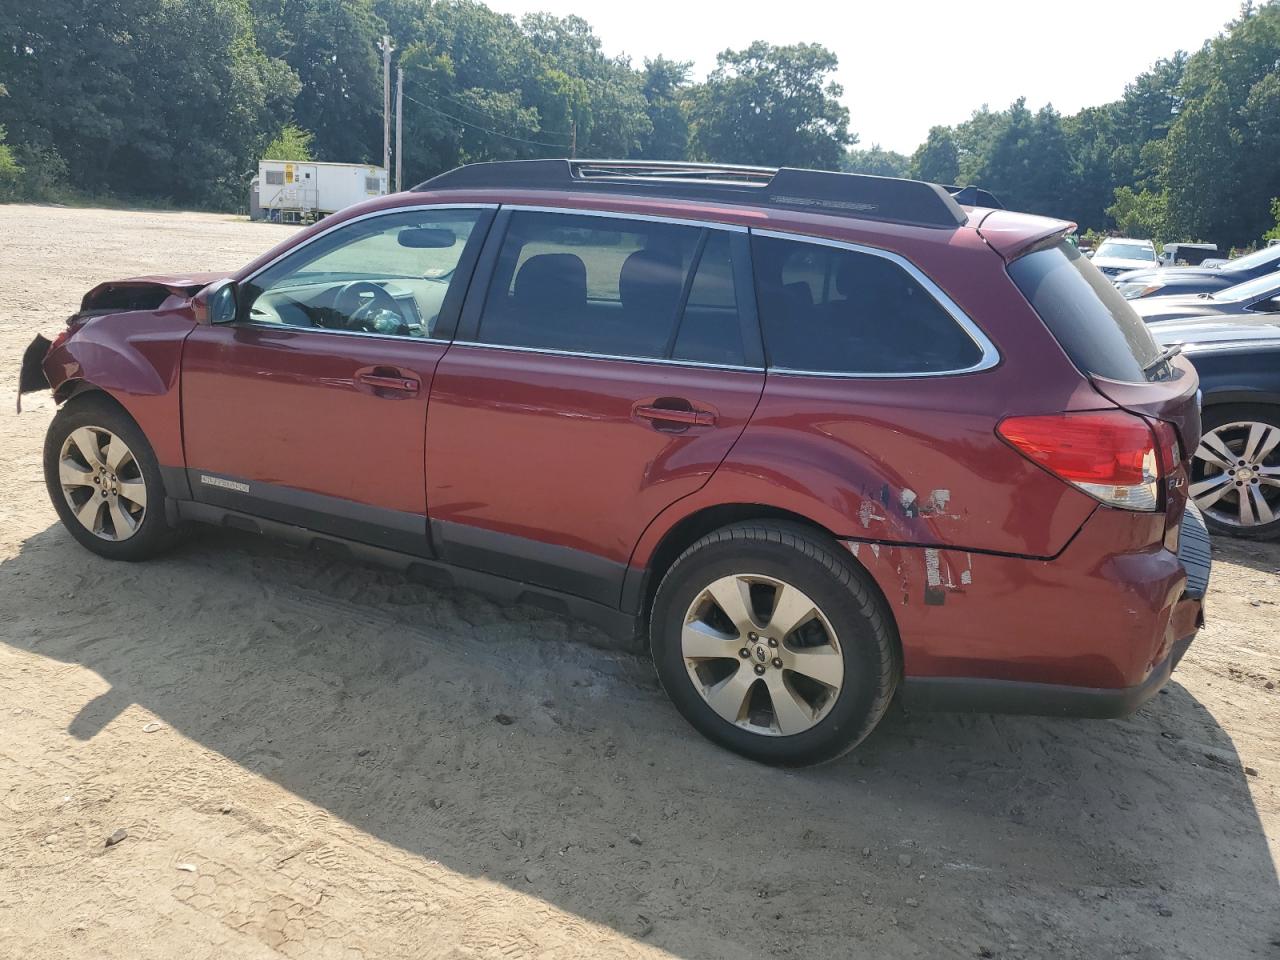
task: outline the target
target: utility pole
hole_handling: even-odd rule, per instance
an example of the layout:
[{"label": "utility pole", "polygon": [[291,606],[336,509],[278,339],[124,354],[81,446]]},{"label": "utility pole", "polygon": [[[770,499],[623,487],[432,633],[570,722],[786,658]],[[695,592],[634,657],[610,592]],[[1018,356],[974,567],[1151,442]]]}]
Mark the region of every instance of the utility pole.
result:
[{"label": "utility pole", "polygon": [[395,162],[395,191],[400,192],[402,188],[403,153],[402,142],[403,74],[403,68],[397,67],[396,107]]},{"label": "utility pole", "polygon": [[574,119],[571,128],[570,158],[572,159],[576,157],[576,145],[577,125],[577,121]]},{"label": "utility pole", "polygon": [[390,121],[391,105],[390,82],[390,56],[393,49],[391,39],[388,35],[384,35],[379,48],[382,52],[383,56],[384,86],[384,138],[383,167],[390,175]]}]

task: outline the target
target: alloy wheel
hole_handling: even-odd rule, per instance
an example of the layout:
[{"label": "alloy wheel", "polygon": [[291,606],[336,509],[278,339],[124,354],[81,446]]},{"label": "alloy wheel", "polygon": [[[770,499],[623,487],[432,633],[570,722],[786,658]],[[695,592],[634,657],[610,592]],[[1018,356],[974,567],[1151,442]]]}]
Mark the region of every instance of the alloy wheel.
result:
[{"label": "alloy wheel", "polygon": [[682,657],[695,688],[710,707],[726,721],[751,732],[770,736],[789,736],[809,730],[824,718],[837,701],[844,678],[844,657],[834,628],[815,602],[797,587],[775,578],[753,574],[737,574],[717,579],[697,594],[687,610],[681,635]]},{"label": "alloy wheel", "polygon": [[142,525],[147,510],[147,492],[140,465],[129,448],[121,438],[103,427],[85,426],[72,431],[63,442],[58,463],[59,482],[67,502],[81,525],[95,536],[107,541],[124,541],[133,536]]},{"label": "alloy wheel", "polygon": [[1271,523],[1280,517],[1280,427],[1263,422],[1238,421],[1219,426],[1205,433],[1194,456],[1190,494],[1202,512],[1224,525],[1245,528]]}]

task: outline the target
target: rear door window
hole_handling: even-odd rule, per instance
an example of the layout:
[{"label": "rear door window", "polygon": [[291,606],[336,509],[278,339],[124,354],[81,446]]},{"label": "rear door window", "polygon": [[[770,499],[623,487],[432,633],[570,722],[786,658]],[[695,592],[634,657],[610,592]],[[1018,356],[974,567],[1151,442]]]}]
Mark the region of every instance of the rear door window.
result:
[{"label": "rear door window", "polygon": [[760,313],[770,367],[784,370],[854,376],[933,374],[972,369],[984,358],[982,348],[928,290],[900,264],[884,256],[822,244],[754,234],[752,252]]},{"label": "rear door window", "polygon": [[1111,282],[1070,244],[1064,242],[1024,255],[1010,264],[1007,272],[1079,370],[1085,374],[1126,382],[1141,382],[1162,375],[1164,364],[1159,363],[1160,351],[1145,324]]},{"label": "rear door window", "polygon": [[488,286],[477,334],[480,343],[618,358],[665,359],[734,364],[743,363],[742,334],[734,291],[729,239],[724,232],[681,224],[586,215],[514,210]]}]

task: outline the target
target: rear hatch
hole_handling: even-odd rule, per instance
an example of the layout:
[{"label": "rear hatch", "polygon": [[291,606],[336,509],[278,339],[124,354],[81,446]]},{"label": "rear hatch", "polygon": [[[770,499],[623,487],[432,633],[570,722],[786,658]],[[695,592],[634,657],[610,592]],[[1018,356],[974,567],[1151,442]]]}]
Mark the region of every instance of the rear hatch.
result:
[{"label": "rear hatch", "polygon": [[1187,501],[1190,458],[1200,441],[1199,380],[1192,364],[1157,344],[1146,324],[1110,282],[1071,245],[1060,239],[1048,238],[1011,261],[1008,266],[1010,276],[1074,364],[1104,399],[1148,421],[1155,433],[1161,462],[1162,502],[1170,532],[1177,530]]}]

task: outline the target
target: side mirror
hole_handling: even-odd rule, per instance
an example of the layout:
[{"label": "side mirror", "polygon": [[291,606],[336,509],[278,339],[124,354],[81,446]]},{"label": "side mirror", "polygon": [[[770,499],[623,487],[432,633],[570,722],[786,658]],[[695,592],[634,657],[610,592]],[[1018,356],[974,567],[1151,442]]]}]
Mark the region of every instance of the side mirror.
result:
[{"label": "side mirror", "polygon": [[457,240],[456,234],[451,230],[442,228],[420,227],[407,227],[398,232],[397,239],[400,246],[415,249],[441,249],[453,247]]},{"label": "side mirror", "polygon": [[1095,251],[1091,249],[1083,252],[1083,255],[1085,258],[1092,259],[1094,255]]},{"label": "side mirror", "polygon": [[215,282],[200,290],[192,299],[192,308],[197,323],[208,325],[232,322],[236,319],[238,310],[238,287],[234,280],[226,278]]}]

